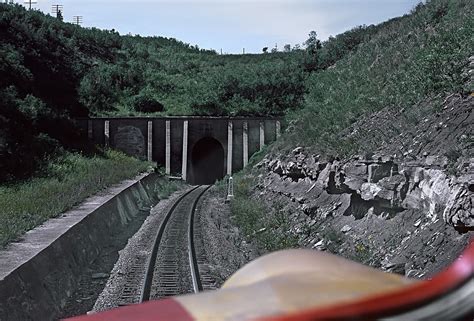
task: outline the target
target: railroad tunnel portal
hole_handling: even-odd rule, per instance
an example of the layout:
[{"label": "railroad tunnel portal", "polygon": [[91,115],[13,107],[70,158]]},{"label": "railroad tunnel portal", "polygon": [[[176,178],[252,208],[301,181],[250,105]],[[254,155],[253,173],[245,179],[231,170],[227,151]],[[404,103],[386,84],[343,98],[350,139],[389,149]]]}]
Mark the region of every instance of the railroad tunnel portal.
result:
[{"label": "railroad tunnel portal", "polygon": [[178,116],[170,117],[85,118],[76,120],[82,135],[87,136],[90,142],[120,150],[127,154],[146,160],[151,161],[164,168],[167,175],[180,177],[191,184],[211,184],[215,181],[242,169],[247,165],[251,156],[262,149],[264,145],[272,143],[279,137],[281,128],[280,119],[268,117],[221,117]]},{"label": "railroad tunnel portal", "polygon": [[225,154],[223,146],[215,139],[211,137],[205,137],[200,140],[193,146],[191,154],[191,165],[188,176],[188,180],[191,184],[198,185],[206,185],[215,183],[216,181],[223,178],[225,173],[224,169],[225,159]]}]

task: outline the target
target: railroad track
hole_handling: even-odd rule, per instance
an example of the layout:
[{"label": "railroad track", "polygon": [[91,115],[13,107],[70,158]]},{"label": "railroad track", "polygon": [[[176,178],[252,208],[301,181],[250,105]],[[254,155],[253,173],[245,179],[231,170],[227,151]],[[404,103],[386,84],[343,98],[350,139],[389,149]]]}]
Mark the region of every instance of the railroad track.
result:
[{"label": "railroad track", "polygon": [[133,263],[134,267],[131,273],[127,274],[127,280],[120,299],[118,305],[138,303],[170,296],[198,292],[215,288],[215,282],[209,274],[209,269],[206,261],[201,227],[194,214],[198,203],[201,197],[211,186],[203,186],[193,188],[179,197],[167,212],[157,231],[152,250],[146,262],[142,259]]}]

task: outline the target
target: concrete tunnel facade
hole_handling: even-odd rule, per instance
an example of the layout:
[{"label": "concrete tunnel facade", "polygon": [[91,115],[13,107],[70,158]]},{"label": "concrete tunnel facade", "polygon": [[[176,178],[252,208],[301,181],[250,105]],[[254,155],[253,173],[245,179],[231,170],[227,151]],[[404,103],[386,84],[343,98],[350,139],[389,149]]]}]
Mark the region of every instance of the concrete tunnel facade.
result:
[{"label": "concrete tunnel facade", "polygon": [[247,165],[249,158],[255,153],[261,150],[266,144],[270,144],[280,136],[281,128],[280,118],[235,118],[203,117],[158,117],[156,118],[94,118],[77,120],[79,126],[84,135],[94,144],[111,147],[142,159],[152,161],[165,168],[167,175],[180,176],[192,185],[213,184],[216,180],[240,170]]}]

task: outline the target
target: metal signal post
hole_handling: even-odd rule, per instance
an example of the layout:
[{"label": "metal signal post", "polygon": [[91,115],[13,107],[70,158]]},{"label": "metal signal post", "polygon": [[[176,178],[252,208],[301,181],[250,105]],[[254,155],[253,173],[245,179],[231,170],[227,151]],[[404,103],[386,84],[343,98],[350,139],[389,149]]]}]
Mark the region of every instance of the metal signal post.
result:
[{"label": "metal signal post", "polygon": [[226,203],[231,201],[234,197],[234,193],[233,178],[231,175],[228,179],[228,185],[226,201],[225,201]]}]

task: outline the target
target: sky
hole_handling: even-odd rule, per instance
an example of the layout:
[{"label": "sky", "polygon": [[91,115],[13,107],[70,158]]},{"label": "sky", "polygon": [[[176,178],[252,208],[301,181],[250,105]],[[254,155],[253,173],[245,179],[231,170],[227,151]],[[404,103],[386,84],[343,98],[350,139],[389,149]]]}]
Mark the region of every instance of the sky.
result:
[{"label": "sky", "polygon": [[103,29],[114,29],[122,34],[138,34],[144,36],[156,36],[171,37],[193,45],[226,53],[242,53],[244,49],[246,53],[261,53],[263,47],[283,49],[285,44],[295,45],[303,43],[307,38],[310,31],[316,31],[319,39],[323,40],[360,25],[376,24],[409,12],[421,0],[242,0],[36,0],[32,7],[50,14],[53,3],[63,5],[64,21],[72,22],[74,16],[83,16],[83,27],[95,27]]}]

